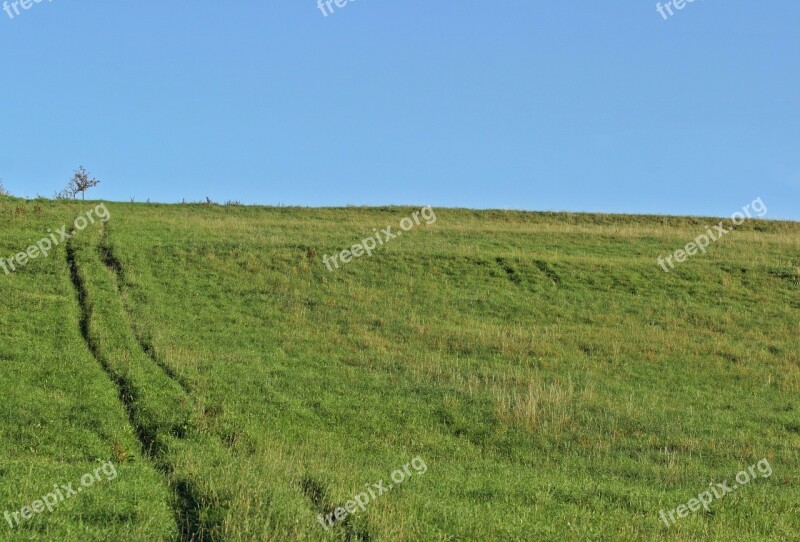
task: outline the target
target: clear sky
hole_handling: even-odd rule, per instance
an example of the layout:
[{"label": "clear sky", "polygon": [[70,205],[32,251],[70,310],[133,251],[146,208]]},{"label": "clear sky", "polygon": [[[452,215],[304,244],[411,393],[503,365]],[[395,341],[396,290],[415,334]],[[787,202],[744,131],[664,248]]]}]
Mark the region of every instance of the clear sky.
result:
[{"label": "clear sky", "polygon": [[664,21],[651,0],[570,1],[494,0],[356,0],[324,17],[315,0],[167,1],[45,0],[11,17],[0,10],[0,78],[3,100],[0,109],[0,177],[12,194],[53,196],[81,163],[104,182],[90,194],[102,199],[173,202],[185,199],[310,206],[401,204],[539,210],[559,210],[728,216],[760,196],[769,209],[767,217],[800,220],[800,2],[785,0],[696,0]]}]

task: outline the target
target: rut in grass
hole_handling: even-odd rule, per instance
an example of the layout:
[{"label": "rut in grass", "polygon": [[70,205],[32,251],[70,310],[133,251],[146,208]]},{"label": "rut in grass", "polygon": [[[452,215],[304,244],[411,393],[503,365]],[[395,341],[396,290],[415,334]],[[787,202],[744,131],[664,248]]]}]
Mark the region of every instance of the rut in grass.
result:
[{"label": "rut in grass", "polygon": [[[101,353],[98,345],[90,332],[90,324],[92,317],[92,308],[88,300],[87,287],[79,271],[74,243],[71,239],[67,244],[67,261],[73,286],[76,292],[81,314],[79,323],[82,336],[89,350],[117,388],[119,397],[140,443],[144,455],[149,458],[155,468],[165,476],[167,484],[171,489],[175,498],[174,515],[179,528],[181,541],[192,542],[215,542],[209,525],[204,525],[203,516],[202,495],[194,483],[184,479],[170,484],[170,477],[173,471],[172,465],[164,460],[165,452],[159,443],[158,434],[152,429],[145,426],[137,406],[137,391],[131,380],[115,371]],[[171,432],[173,437],[184,438],[183,432]]]},{"label": "rut in grass", "polygon": [[[307,474],[302,480],[300,484],[301,492],[308,498],[316,512],[322,515],[324,519],[335,512],[336,508],[344,508],[344,503],[336,504],[326,504],[326,497],[327,493],[324,487],[320,482]],[[341,522],[337,522],[331,527],[339,530],[343,540],[346,542],[371,542],[371,537],[366,527],[353,524],[353,515],[349,515]]]},{"label": "rut in grass", "polygon": [[106,266],[116,276],[116,287],[126,313],[132,333],[142,351],[147,355],[154,364],[161,368],[168,377],[180,385],[184,392],[190,394],[190,388],[187,382],[183,379],[165,362],[158,355],[151,341],[143,336],[132,323],[133,317],[124,296],[123,288],[126,283],[124,270],[120,262],[114,254],[112,245],[109,240],[109,236],[108,223],[103,223],[103,237],[98,249],[101,259]]},{"label": "rut in grass", "polygon": [[88,348],[96,360],[101,366],[118,389],[118,396],[125,409],[131,424],[134,428],[144,451],[151,455],[149,451],[155,447],[155,435],[136,422],[136,414],[134,406],[136,395],[134,388],[129,380],[116,374],[98,352],[97,346],[90,336],[89,329],[89,324],[91,317],[91,313],[86,301],[86,292],[85,285],[78,271],[74,247],[70,241],[67,245],[67,260],[70,271],[71,280],[76,292],[81,311],[80,324],[81,334]]}]

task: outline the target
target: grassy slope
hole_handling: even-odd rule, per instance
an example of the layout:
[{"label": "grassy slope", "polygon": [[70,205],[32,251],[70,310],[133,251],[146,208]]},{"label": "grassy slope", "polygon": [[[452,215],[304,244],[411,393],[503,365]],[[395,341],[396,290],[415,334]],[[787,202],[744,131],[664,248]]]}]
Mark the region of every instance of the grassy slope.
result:
[{"label": "grassy slope", "polygon": [[[135,450],[138,444],[116,391],[87,349],[79,328],[80,314],[63,246],[48,258],[37,260],[8,277],[0,270],[0,362],[3,368],[0,383],[0,513],[17,511],[52,490],[54,484],[76,484],[81,476],[96,469],[103,461],[116,460],[114,448]],[[44,512],[15,531],[0,517],[0,540],[94,540],[123,539],[128,536],[141,540],[171,539],[177,532],[165,482],[150,464],[132,454],[127,462],[117,464],[118,477],[64,502],[51,514]],[[24,249],[47,234],[47,228],[58,229],[80,211],[77,206],[14,202],[0,197],[0,255],[5,257]]]},{"label": "grassy slope", "polygon": [[[29,404],[53,390],[36,377],[0,396],[0,432],[15,464],[0,463],[0,499],[10,509],[29,503],[53,484],[89,470],[81,463],[68,476],[53,441],[68,441],[76,460],[103,459],[120,433],[134,458],[107,490],[135,480],[142,493],[94,489],[77,503],[93,518],[131,502],[162,515],[120,514],[100,527],[140,529],[132,539],[170,537],[170,529],[218,540],[285,539],[648,539],[659,535],[673,540],[790,538],[797,532],[800,489],[799,423],[800,223],[748,223],[667,276],[654,261],[703,232],[711,220],[502,212],[439,211],[437,224],[416,230],[331,275],[320,260],[411,213],[401,208],[320,210],[112,204],[110,224],[83,232],[70,248],[86,298],[79,304],[71,287],[66,252],[36,262],[0,286],[12,296],[42,298],[51,289],[59,298],[38,301],[47,310],[31,312],[24,302],[3,313],[1,356],[15,379],[27,378],[32,367],[57,372],[63,405],[52,401],[40,417],[49,427],[38,433],[39,455],[28,455],[32,436],[20,432],[12,416],[30,415]],[[666,530],[656,516],[767,456],[775,473]],[[18,250],[84,208],[43,202],[44,213],[12,214],[17,202],[0,202],[0,254]],[[330,533],[314,520],[420,454],[430,469],[408,480]],[[64,509],[38,521],[41,529],[82,529],[77,511]],[[71,403],[85,402],[82,433],[66,439]],[[79,327],[82,306],[94,354],[83,345]],[[125,389],[131,423],[115,394]],[[98,388],[91,397],[73,393],[86,385]]]}]

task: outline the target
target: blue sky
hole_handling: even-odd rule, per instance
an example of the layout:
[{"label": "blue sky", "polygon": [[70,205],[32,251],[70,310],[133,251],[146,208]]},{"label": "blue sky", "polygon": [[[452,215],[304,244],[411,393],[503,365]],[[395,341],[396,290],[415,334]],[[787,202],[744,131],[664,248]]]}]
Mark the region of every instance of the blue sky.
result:
[{"label": "blue sky", "polygon": [[0,77],[4,98],[0,116],[0,177],[12,194],[51,196],[81,163],[103,181],[92,197],[123,201],[238,200],[244,203],[322,206],[327,205],[430,204],[436,206],[728,216],[759,196],[767,203],[768,217],[800,220],[800,3],[783,0],[743,1],[697,0],[665,21],[650,0],[580,1],[356,0],[324,17],[314,0],[215,2],[129,2],[46,0],[12,18],[0,10]]}]

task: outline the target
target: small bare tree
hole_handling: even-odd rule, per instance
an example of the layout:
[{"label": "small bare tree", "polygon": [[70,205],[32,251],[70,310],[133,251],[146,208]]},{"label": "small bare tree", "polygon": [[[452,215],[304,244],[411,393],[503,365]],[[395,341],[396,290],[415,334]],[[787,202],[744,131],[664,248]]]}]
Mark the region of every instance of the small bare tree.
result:
[{"label": "small bare tree", "polygon": [[74,199],[78,193],[82,193],[82,199],[85,199],[85,192],[89,189],[98,185],[100,181],[91,177],[88,171],[81,165],[78,170],[75,171],[67,186],[61,191],[55,194],[55,199]]},{"label": "small bare tree", "polygon": [[7,190],[5,188],[2,182],[2,180],[0,180],[0,196],[8,196],[9,194]]}]

